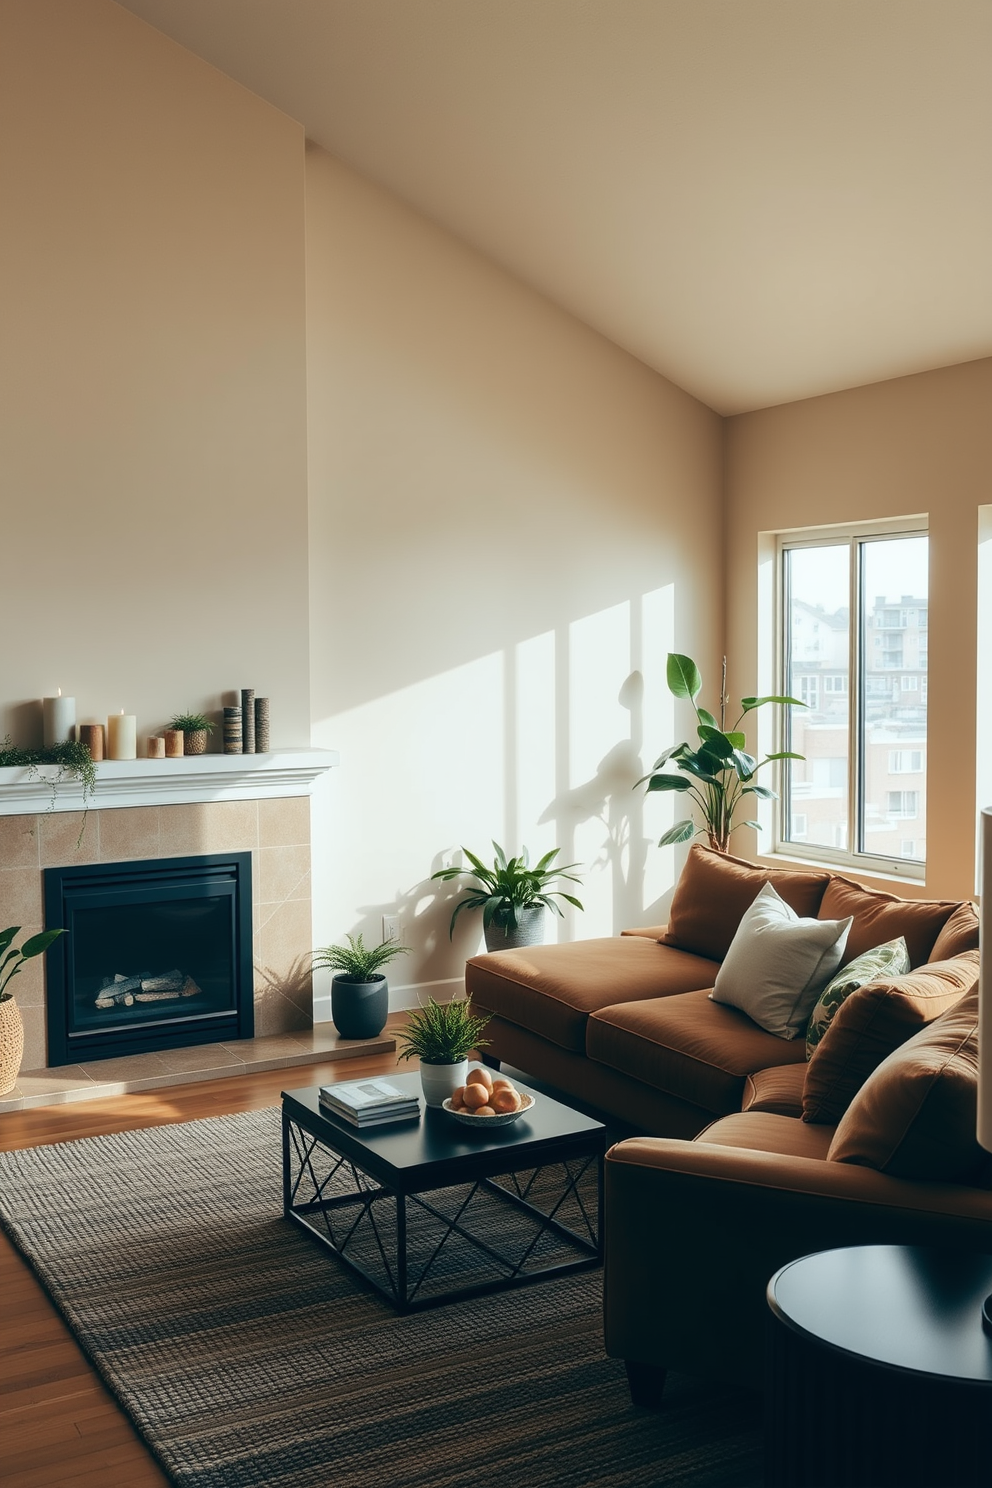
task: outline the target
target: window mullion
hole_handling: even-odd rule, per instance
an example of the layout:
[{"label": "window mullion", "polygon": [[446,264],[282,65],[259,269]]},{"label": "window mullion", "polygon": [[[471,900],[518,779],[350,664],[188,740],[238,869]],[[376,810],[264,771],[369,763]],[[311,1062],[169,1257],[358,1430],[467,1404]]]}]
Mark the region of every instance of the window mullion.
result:
[{"label": "window mullion", "polygon": [[849,565],[850,605],[849,640],[848,765],[848,852],[852,854],[864,851],[864,837],[860,803],[862,798],[861,780],[863,745],[861,734],[861,722],[863,715],[861,696],[863,686],[861,633],[862,629],[862,561],[861,545],[856,538],[852,538]]}]

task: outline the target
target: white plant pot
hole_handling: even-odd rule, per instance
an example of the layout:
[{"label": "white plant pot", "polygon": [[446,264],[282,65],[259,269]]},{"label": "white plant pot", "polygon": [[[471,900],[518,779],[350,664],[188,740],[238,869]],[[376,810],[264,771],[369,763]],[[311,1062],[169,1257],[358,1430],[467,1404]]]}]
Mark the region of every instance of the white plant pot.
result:
[{"label": "white plant pot", "polygon": [[466,1083],[469,1067],[467,1058],[455,1064],[432,1064],[421,1062],[420,1069],[423,1092],[426,1104],[431,1107],[441,1107],[445,1099],[451,1097],[455,1090]]}]

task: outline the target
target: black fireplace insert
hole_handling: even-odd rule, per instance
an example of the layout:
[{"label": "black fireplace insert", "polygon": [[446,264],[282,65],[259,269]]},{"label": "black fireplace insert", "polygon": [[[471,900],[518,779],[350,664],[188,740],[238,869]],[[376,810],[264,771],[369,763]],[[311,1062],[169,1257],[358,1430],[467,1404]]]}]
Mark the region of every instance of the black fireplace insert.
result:
[{"label": "black fireplace insert", "polygon": [[47,953],[47,1021],[49,1065],[76,1063],[194,1044],[251,1038],[254,1030],[253,1003],[251,854],[246,852],[45,869],[44,879],[46,927],[66,929]]}]

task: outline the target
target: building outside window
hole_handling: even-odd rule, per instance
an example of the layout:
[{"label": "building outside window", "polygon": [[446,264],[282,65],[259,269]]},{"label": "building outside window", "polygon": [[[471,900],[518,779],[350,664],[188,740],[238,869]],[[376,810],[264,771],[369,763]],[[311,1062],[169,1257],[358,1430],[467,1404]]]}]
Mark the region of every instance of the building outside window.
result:
[{"label": "building outside window", "polygon": [[[905,525],[786,535],[779,540],[781,600],[779,634],[782,691],[803,700],[808,707],[789,709],[781,746],[806,756],[783,764],[781,786],[782,806],[776,842],[785,852],[800,843],[800,855],[869,868],[874,865],[921,878],[924,867],[928,592],[928,540],[924,526],[907,521]],[[912,819],[919,835],[908,840],[900,826]],[[910,790],[901,788],[906,775],[918,776]]]}]

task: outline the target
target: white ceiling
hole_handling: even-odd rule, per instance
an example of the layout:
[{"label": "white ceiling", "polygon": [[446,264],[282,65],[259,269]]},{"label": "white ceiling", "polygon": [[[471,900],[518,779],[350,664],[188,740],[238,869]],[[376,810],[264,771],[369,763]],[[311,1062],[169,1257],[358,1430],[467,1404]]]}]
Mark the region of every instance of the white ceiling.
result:
[{"label": "white ceiling", "polygon": [[992,0],[120,0],[128,8],[302,122],[309,137],[420,210],[722,413],[737,412],[992,354]]}]

